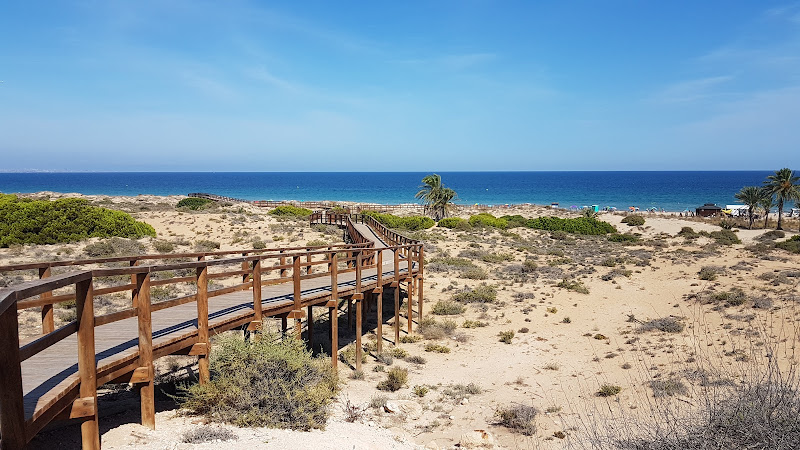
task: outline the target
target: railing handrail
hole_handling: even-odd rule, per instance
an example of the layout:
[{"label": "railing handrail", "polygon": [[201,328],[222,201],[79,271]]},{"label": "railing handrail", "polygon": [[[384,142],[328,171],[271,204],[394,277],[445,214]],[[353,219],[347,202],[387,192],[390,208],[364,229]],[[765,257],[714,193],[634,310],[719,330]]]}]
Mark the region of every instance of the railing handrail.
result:
[{"label": "railing handrail", "polygon": [[175,259],[208,257],[247,253],[262,254],[268,252],[278,252],[295,251],[307,249],[320,249],[332,247],[343,248],[360,246],[358,244],[331,244],[331,245],[279,247],[260,249],[252,249],[230,250],[211,252],[173,253],[117,256],[105,258],[95,258],[49,261],[45,262],[27,263],[0,266],[0,273],[22,270],[27,270],[51,267],[58,267],[75,266],[129,261],[136,260],[167,259]]}]

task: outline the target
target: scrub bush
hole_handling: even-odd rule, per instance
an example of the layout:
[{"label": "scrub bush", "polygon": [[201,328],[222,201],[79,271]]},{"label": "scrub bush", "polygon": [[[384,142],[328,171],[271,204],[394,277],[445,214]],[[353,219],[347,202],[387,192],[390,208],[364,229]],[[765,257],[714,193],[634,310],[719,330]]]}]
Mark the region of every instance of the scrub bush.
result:
[{"label": "scrub bush", "polygon": [[471,216],[469,220],[469,225],[476,227],[493,228],[506,229],[508,225],[507,221],[501,218],[497,218],[491,214],[487,213],[481,213],[476,215]]},{"label": "scrub bush", "polygon": [[380,213],[373,211],[364,211],[362,214],[373,218],[388,228],[399,229],[403,229],[411,231],[416,231],[426,229],[433,227],[436,223],[431,217],[422,216],[417,216],[401,217],[390,214]]},{"label": "scrub bush", "polygon": [[282,205],[284,206],[279,206],[269,211],[269,214],[274,216],[283,217],[305,218],[311,215],[312,211],[309,209],[294,206],[290,205]]},{"label": "scrub bush", "polygon": [[128,214],[123,212],[92,206],[85,199],[60,199],[55,201],[22,199],[16,196],[0,194],[0,247],[8,247],[15,244],[50,244],[75,242],[94,237],[104,238],[119,237],[137,239],[147,236],[155,237],[156,233],[152,226],[145,223],[136,221]]},{"label": "scrub bush", "polygon": [[211,199],[199,198],[190,197],[180,200],[176,206],[176,208],[187,208],[191,210],[199,210],[204,209],[208,207],[214,203]]},{"label": "scrub bush", "polygon": [[191,414],[206,416],[212,420],[230,423],[238,426],[283,428],[305,430],[324,427],[329,416],[328,407],[339,389],[337,375],[327,360],[312,357],[302,341],[295,339],[281,339],[265,333],[258,338],[247,342],[240,336],[226,336],[213,347],[211,358],[211,382],[202,385],[196,384],[184,389],[182,396],[182,407]]}]

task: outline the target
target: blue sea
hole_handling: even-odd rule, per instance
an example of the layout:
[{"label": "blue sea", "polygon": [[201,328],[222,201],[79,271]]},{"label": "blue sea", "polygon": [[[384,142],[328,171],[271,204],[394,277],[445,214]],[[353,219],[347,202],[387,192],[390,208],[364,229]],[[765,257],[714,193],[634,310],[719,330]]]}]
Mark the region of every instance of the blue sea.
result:
[{"label": "blue sea", "polygon": [[[422,178],[429,173],[415,172],[365,172],[355,173],[333,172],[326,173],[316,172],[179,172],[103,173],[0,173],[0,193],[25,193],[48,191],[131,196],[141,194],[166,195],[184,195],[191,192],[204,192],[250,200],[351,201],[389,204],[412,203]],[[575,172],[561,171],[557,172],[439,172],[445,185],[454,189],[458,194],[457,204],[550,204],[556,201],[562,207],[593,205],[623,209],[633,205],[642,209],[653,207],[670,211],[683,211],[706,203],[735,204],[734,194],[747,185],[760,185],[770,171],[585,171]]]}]

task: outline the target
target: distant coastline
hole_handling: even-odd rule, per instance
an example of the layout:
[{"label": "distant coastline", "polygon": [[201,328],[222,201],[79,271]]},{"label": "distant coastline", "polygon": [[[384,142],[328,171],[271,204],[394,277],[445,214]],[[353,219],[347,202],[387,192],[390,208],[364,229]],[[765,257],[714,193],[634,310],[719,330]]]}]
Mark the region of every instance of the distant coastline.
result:
[{"label": "distant coastline", "polygon": [[[191,192],[206,192],[249,200],[329,201],[389,204],[414,203],[414,194],[425,172],[24,172],[0,172],[0,193],[29,193],[47,191],[93,195],[185,195]],[[597,205],[601,208],[612,207],[623,210],[631,206],[644,210],[650,208],[678,212],[711,202],[720,205],[737,203],[733,195],[745,185],[759,185],[770,171],[596,171],[547,172],[439,172],[446,184],[459,192],[458,205],[482,205],[525,204],[548,205],[557,203],[563,208]]]}]

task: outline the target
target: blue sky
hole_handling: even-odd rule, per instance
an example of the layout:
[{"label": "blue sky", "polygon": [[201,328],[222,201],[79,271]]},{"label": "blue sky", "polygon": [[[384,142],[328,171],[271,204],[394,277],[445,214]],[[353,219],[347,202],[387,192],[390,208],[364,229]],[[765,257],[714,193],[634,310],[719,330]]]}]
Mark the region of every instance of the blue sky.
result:
[{"label": "blue sky", "polygon": [[750,170],[800,166],[800,2],[736,1],[454,1],[398,2],[98,1],[6,2],[0,14],[0,170],[153,170],[288,171],[619,170]]}]

